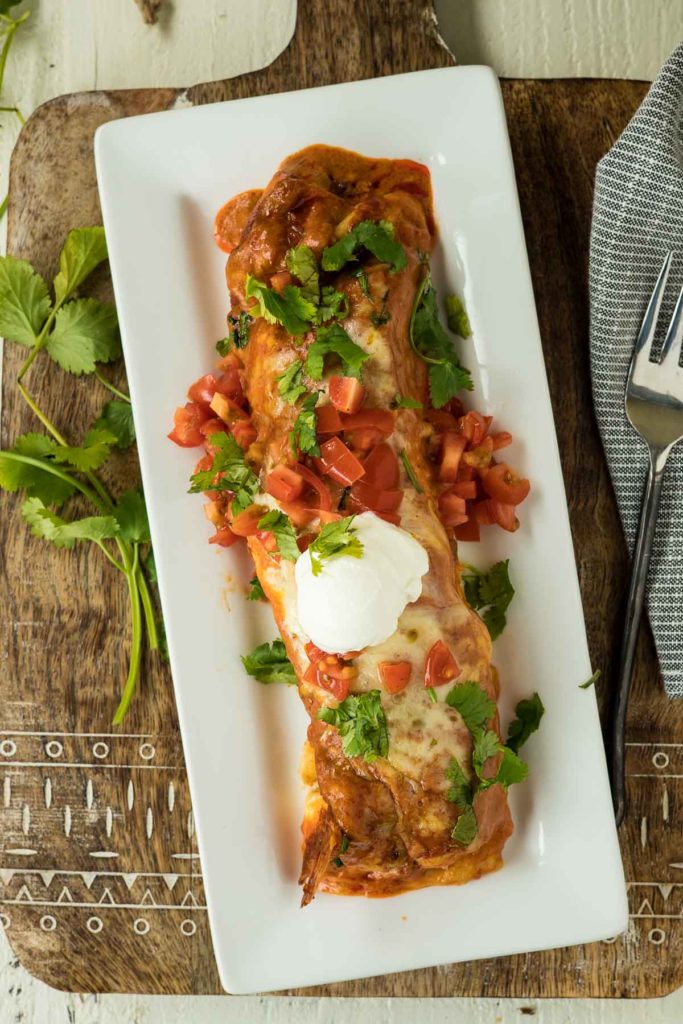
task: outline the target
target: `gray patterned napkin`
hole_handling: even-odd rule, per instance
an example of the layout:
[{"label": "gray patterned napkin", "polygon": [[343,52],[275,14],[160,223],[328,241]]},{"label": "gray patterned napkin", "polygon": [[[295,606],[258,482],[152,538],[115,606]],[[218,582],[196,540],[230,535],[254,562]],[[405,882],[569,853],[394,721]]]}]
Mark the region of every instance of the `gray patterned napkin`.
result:
[{"label": "gray patterned napkin", "polygon": [[[674,251],[674,260],[654,346],[660,346],[683,280],[683,47],[681,43],[664,66],[637,113],[597,169],[590,251],[590,333],[592,384],[597,419],[629,548],[633,550],[648,463],[646,447],[625,419],[624,394],[630,358],[647,303],[667,250]],[[669,457],[647,586],[648,611],[668,696],[683,697],[683,443]]]}]

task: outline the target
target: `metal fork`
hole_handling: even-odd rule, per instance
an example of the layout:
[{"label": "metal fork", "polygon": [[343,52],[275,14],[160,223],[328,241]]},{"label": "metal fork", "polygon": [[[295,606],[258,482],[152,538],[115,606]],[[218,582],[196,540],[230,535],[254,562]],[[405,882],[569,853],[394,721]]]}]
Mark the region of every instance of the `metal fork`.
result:
[{"label": "metal fork", "polygon": [[650,463],[637,539],[633,555],[632,570],[620,660],[620,670],[613,725],[612,770],[612,794],[617,826],[621,825],[625,810],[625,784],[624,773],[626,716],[636,644],[657,517],[667,459],[674,445],[683,438],[683,370],[679,366],[681,343],[683,336],[683,289],[679,295],[658,362],[651,360],[652,345],[673,255],[670,251],[664,261],[646,311],[630,365],[625,398],[625,409],[628,420],[648,446]]}]

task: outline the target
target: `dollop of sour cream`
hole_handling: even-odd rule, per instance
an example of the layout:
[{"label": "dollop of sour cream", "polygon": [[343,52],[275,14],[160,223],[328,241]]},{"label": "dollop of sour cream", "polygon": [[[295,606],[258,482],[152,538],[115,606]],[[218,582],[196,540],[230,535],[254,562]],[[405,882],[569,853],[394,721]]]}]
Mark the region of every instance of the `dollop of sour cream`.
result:
[{"label": "dollop of sour cream", "polygon": [[313,575],[310,551],[302,552],[295,565],[298,622],[312,642],[323,651],[330,653],[342,653],[381,643],[395,632],[401,614],[407,604],[417,600],[422,590],[422,577],[428,572],[429,562],[427,552],[411,534],[368,511],[355,517],[352,527],[364,547],[360,559],[343,554],[324,560],[319,575]]}]

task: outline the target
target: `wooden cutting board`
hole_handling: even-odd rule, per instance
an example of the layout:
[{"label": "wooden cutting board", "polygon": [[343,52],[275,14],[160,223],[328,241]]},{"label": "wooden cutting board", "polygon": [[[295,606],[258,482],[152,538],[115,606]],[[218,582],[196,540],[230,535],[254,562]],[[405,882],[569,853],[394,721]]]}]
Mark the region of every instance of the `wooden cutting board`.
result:
[{"label": "wooden cutting board", "polygon": [[[0,667],[0,921],[24,967],[55,988],[92,992],[214,993],[221,991],[210,942],[202,880],[170,676],[159,661],[146,659],[138,696],[121,732],[109,725],[125,666],[128,631],[124,586],[95,550],[58,551],[30,537],[18,516],[16,499],[3,495],[0,522]],[[598,690],[605,708],[615,676],[622,603],[627,580],[627,555],[592,411],[588,363],[587,251],[595,164],[634,113],[647,88],[641,82],[575,81],[504,81],[503,88],[561,452],[593,664],[604,669]],[[67,230],[100,221],[92,154],[95,127],[111,119],[188,103],[202,103],[454,64],[438,35],[431,0],[300,0],[296,33],[285,53],[263,71],[193,88],[182,94],[170,89],[80,94],[56,99],[34,113],[21,134],[11,165],[8,249],[51,277]],[[627,934],[593,945],[450,966],[307,990],[305,994],[424,996],[661,996],[682,983],[683,857],[680,822],[683,770],[683,702],[668,702],[662,692],[650,635],[642,629],[628,730],[629,813],[620,835],[629,886],[631,918]],[[47,374],[36,364],[28,385],[68,436],[77,437],[107,397],[93,381],[67,378],[53,365]],[[2,445],[36,425],[14,388],[21,352],[8,344],[3,369]],[[118,490],[137,478],[135,460],[121,457],[113,468]],[[110,294],[105,270],[95,283],[97,295]]]}]

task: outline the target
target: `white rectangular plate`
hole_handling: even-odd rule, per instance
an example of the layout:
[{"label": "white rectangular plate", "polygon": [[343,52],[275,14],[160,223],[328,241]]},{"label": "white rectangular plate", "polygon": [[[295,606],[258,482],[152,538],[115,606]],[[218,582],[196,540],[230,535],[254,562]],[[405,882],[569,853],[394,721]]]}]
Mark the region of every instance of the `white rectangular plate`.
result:
[{"label": "white rectangular plate", "polygon": [[[235,994],[302,986],[609,938],[626,927],[627,911],[622,867],[613,819],[595,695],[578,687],[591,673],[563,484],[500,91],[489,68],[473,67],[438,70],[125,119],[102,126],[96,136],[97,170],[186,756],[216,955],[223,985]],[[522,528],[513,535],[490,529],[481,545],[466,545],[466,558],[484,566],[508,556],[517,593],[494,655],[502,676],[502,721],[507,723],[518,699],[538,689],[547,709],[541,730],[527,745],[530,779],[510,792],[516,830],[505,851],[504,870],[462,887],[432,888],[384,900],[319,895],[308,909],[299,910],[300,823],[304,792],[297,773],[307,720],[294,691],[262,686],[246,677],[238,655],[275,635],[271,613],[246,602],[243,585],[250,575],[246,554],[209,548],[200,497],[187,494],[187,480],[198,454],[180,450],[165,439],[173,413],[191,382],[214,366],[214,342],[226,332],[225,258],[212,243],[212,217],[221,204],[240,190],[265,185],[284,156],[311,143],[326,143],[381,157],[408,157],[430,165],[441,236],[433,267],[442,296],[446,282],[464,296],[474,331],[462,357],[475,372],[475,407],[495,414],[516,439],[510,461],[533,479],[532,495],[521,510]]]}]

